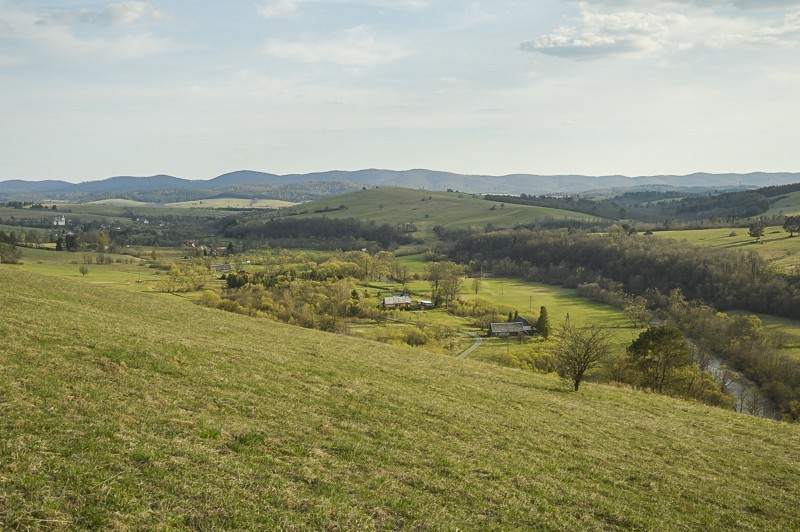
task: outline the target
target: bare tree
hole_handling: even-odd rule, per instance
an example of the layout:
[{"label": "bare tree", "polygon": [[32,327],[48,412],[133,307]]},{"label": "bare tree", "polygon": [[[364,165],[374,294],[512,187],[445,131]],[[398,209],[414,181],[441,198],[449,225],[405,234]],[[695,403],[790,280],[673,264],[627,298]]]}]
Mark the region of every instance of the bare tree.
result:
[{"label": "bare tree", "polygon": [[578,329],[568,323],[559,331],[558,339],[554,353],[557,372],[564,379],[570,381],[575,391],[577,391],[587,372],[608,357],[611,350],[610,332],[606,327],[598,326],[593,326],[583,329]]}]

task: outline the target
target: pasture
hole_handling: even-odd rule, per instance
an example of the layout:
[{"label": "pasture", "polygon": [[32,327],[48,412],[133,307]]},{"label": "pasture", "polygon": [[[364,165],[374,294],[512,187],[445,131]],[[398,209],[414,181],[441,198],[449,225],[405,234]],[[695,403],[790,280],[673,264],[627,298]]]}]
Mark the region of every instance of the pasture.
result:
[{"label": "pasture", "polygon": [[170,203],[163,205],[166,207],[191,208],[202,209],[276,209],[294,206],[298,203],[281,200],[271,199],[254,199],[232,198],[210,198],[208,199]]},{"label": "pasture", "polygon": [[775,226],[765,227],[765,234],[761,243],[756,243],[754,239],[748,235],[748,228],[723,228],[694,230],[662,231],[654,232],[654,236],[683,240],[699,246],[721,248],[748,252],[752,251],[757,253],[779,268],[785,271],[800,271],[800,237],[791,237],[781,227]]},{"label": "pasture", "polygon": [[[413,223],[417,228],[417,234],[428,239],[433,236],[433,228],[437,225],[449,228],[482,228],[488,225],[499,227],[511,227],[522,224],[528,224],[547,218],[592,221],[598,218],[586,214],[550,208],[508,204],[486,201],[479,196],[465,193],[437,192],[384,187],[376,189],[368,189],[296,206],[288,210],[304,216],[325,216],[333,218],[356,218],[360,220],[373,220],[378,223],[400,224]],[[342,204],[347,209],[323,211],[327,209],[337,209]]]},{"label": "pasture", "polygon": [[800,427],[628,389],[586,383],[578,394],[566,391],[559,379],[255,319],[192,305],[177,298],[25,272],[14,267],[0,266],[0,406],[4,431],[0,447],[0,527],[7,529],[67,528],[168,529],[340,528],[625,529],[791,530],[800,527]]}]

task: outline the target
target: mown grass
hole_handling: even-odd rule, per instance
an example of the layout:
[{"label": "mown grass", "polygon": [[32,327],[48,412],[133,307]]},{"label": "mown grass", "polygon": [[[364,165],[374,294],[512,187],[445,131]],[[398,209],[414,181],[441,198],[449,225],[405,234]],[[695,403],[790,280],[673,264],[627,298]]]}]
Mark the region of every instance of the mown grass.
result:
[{"label": "mown grass", "polygon": [[[333,218],[354,218],[392,224],[415,223],[420,236],[431,237],[435,226],[439,225],[451,228],[482,228],[489,224],[499,227],[512,227],[519,224],[528,224],[543,218],[593,220],[600,219],[582,213],[541,207],[507,204],[486,201],[480,197],[465,193],[436,192],[385,187],[364,190],[304,204],[291,208],[290,212],[301,212],[305,216],[325,216]],[[346,209],[320,213],[313,212],[326,208],[335,209],[344,204]]]},{"label": "mown grass", "polygon": [[800,428],[650,394],[588,383],[573,394],[552,378],[258,320],[192,305],[170,295],[140,293],[28,273],[11,267],[0,267],[0,427],[0,528],[444,528],[495,529],[528,528],[570,529],[605,528],[784,530],[800,528]]},{"label": "mown grass", "polygon": [[668,231],[654,232],[656,236],[666,237],[686,241],[699,246],[723,248],[744,251],[754,251],[769,261],[778,268],[786,271],[796,269],[800,272],[800,237],[791,237],[781,227],[775,226],[765,227],[765,234],[761,243],[756,243],[754,239],[748,235],[748,228],[725,228],[694,230]]}]

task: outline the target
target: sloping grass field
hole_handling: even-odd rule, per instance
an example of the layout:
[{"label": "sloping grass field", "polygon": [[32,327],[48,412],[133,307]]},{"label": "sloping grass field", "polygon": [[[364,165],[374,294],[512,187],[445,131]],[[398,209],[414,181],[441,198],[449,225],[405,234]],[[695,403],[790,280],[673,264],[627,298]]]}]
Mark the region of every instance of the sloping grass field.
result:
[{"label": "sloping grass field", "polygon": [[571,394],[554,378],[289,326],[196,306],[177,297],[33,274],[12,266],[0,266],[0,528],[279,528],[615,529],[628,528],[675,529],[787,530],[800,528],[800,427],[615,387],[588,384]]},{"label": "sloping grass field", "polygon": [[765,214],[768,216],[777,215],[790,215],[800,213],[800,191],[788,193],[780,199],[771,204],[769,211]]},{"label": "sloping grass field", "polygon": [[[392,224],[414,223],[422,236],[431,236],[433,228],[438,225],[454,228],[483,227],[489,224],[499,227],[512,227],[518,224],[528,224],[543,218],[593,220],[600,219],[586,214],[543,207],[507,204],[487,201],[467,193],[453,193],[383,187],[363,190],[293,207],[292,211],[303,213],[303,216],[325,216],[333,218],[354,218]],[[334,209],[344,204],[347,209],[316,213],[313,211],[327,208]]]},{"label": "sloping grass field", "polygon": [[84,203],[87,205],[95,205],[116,206],[139,207],[148,205],[148,203],[139,201],[121,198],[110,198],[108,199],[98,200]]},{"label": "sloping grass field", "polygon": [[272,199],[255,199],[229,198],[213,198],[200,200],[171,203],[165,204],[166,207],[195,208],[216,209],[247,208],[274,209],[293,206],[297,203],[282,200]]},{"label": "sloping grass field", "polygon": [[714,247],[745,251],[755,251],[777,267],[786,270],[800,267],[800,237],[792,237],[780,227],[776,226],[765,227],[765,234],[761,243],[756,243],[754,239],[748,235],[748,228],[723,228],[694,230],[662,231],[654,232],[655,236],[684,240],[693,244],[706,247]]}]

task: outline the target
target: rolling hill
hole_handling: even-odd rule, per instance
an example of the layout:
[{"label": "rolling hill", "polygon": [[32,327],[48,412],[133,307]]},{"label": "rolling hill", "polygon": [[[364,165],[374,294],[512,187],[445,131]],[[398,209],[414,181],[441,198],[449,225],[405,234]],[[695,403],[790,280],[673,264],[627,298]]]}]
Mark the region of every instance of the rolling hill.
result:
[{"label": "rolling hill", "polygon": [[[511,174],[502,176],[469,175],[421,169],[400,171],[377,169],[367,169],[355,171],[331,171],[302,174],[279,175],[248,170],[243,170],[227,173],[208,180],[190,180],[167,175],[144,177],[117,176],[102,180],[74,184],[57,181],[26,182],[17,180],[0,182],[0,201],[16,200],[71,199],[100,194],[116,195],[124,192],[165,190],[174,191],[202,190],[207,198],[214,196],[212,191],[237,187],[273,187],[315,182],[335,182],[368,186],[388,186],[442,191],[449,189],[472,193],[519,194],[569,194],[610,189],[621,190],[634,187],[639,190],[653,188],[661,190],[665,187],[682,188],[702,187],[706,190],[772,186],[800,182],[800,173],[784,173],[716,174],[700,173],[683,176],[650,176],[628,177],[619,175],[603,176]],[[195,197],[185,197],[175,201],[202,199]]]},{"label": "rolling hill", "polygon": [[571,394],[555,378],[308,330],[200,307],[170,295],[134,292],[88,281],[49,278],[3,266],[0,270],[0,418],[0,528],[283,528],[674,529],[787,530],[800,528],[800,428],[633,390],[588,384]]},{"label": "rolling hill", "polygon": [[800,191],[796,191],[777,197],[773,202],[766,214],[767,216],[774,215],[785,215],[800,214]]},{"label": "rolling hill", "polygon": [[452,228],[481,228],[489,224],[499,227],[512,227],[516,225],[527,224],[548,218],[593,221],[601,219],[587,214],[553,208],[498,203],[486,201],[479,196],[452,192],[432,192],[399,188],[383,187],[362,190],[328,199],[319,200],[283,210],[283,216],[296,213],[300,216],[324,216],[334,218],[355,218],[361,220],[373,220],[379,223],[399,224],[412,223],[416,225],[418,232],[429,236],[436,225]]}]

